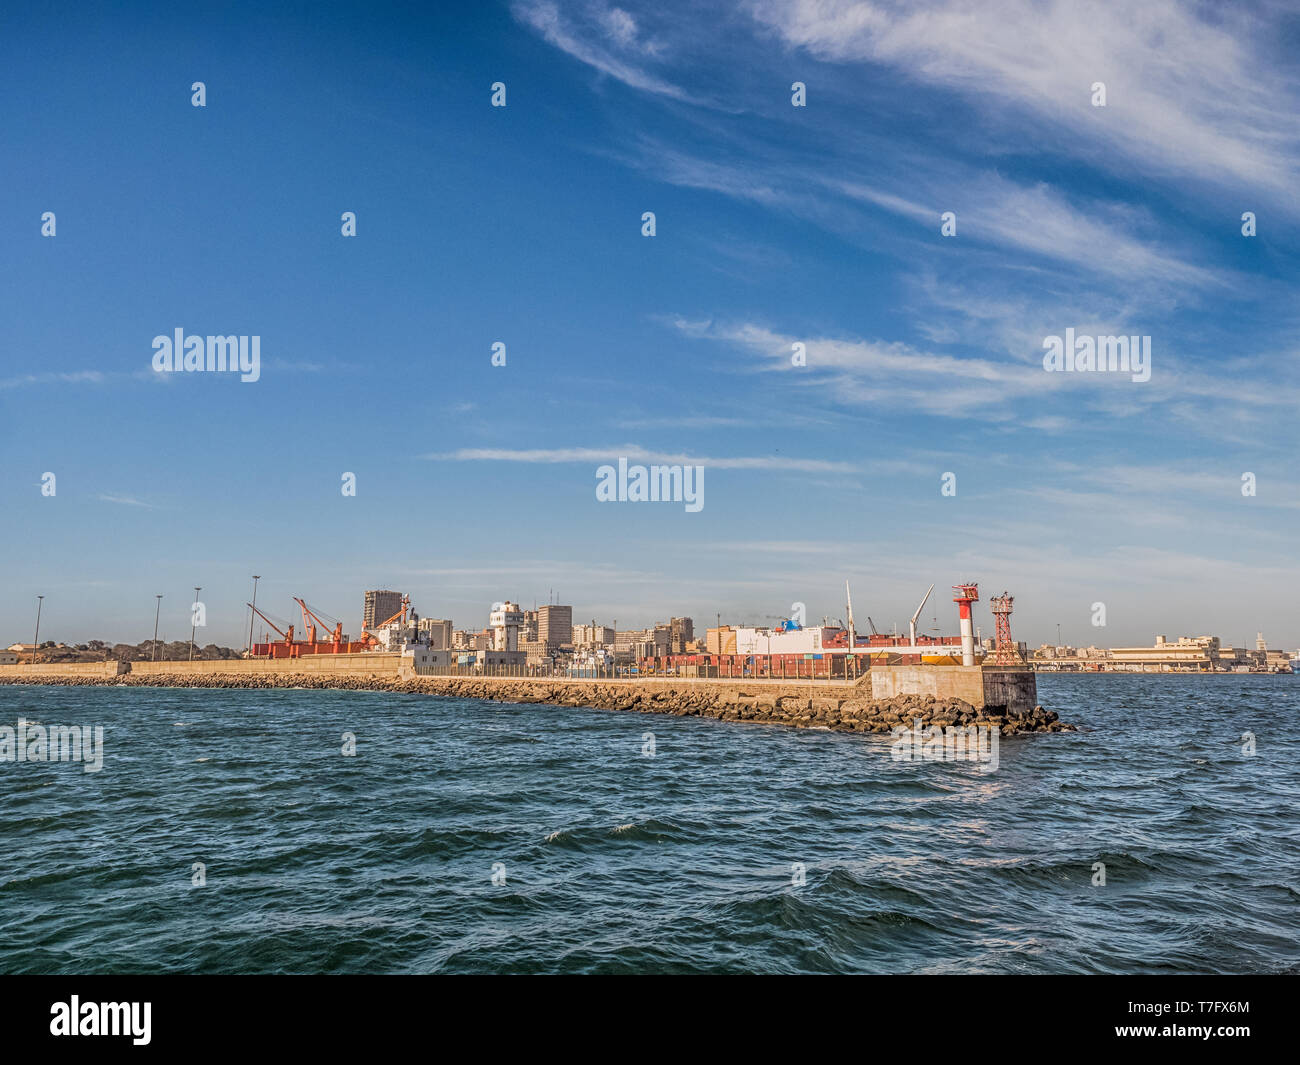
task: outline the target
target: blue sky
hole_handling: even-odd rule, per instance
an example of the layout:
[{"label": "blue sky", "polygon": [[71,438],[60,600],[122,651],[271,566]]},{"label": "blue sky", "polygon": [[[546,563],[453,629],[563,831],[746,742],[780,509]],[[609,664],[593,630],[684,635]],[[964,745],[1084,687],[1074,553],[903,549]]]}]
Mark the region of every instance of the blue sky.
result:
[{"label": "blue sky", "polygon": [[[105,5],[85,14],[6,13],[0,26],[0,413],[4,643],[31,639],[36,594],[46,594],[42,638],[140,640],[152,634],[154,593],[164,593],[163,635],[187,639],[191,587],[202,585],[211,641],[242,644],[251,573],[263,574],[258,603],[287,618],[296,594],[357,629],[364,587],[403,588],[422,613],[481,628],[493,600],[572,602],[576,618],[639,626],[677,614],[759,623],[805,602],[810,619],[843,616],[843,580],[852,579],[856,613],[903,625],[926,586],[976,578],[986,596],[1010,589],[1018,638],[1121,645],[1192,632],[1297,646],[1298,507],[1297,223],[1300,219],[1300,17],[1285,5],[1095,4],[573,3],[521,1],[502,5],[317,6],[270,14],[257,5]],[[596,468],[620,457],[704,465],[706,506],[596,502]],[[152,338],[175,330],[261,336],[262,379],[152,372]],[[1152,379],[1044,371],[1043,338],[1066,332],[1151,336]],[[342,212],[357,212],[357,237],[340,235]],[[956,212],[957,236],[940,236],[942,212]],[[207,107],[191,107],[192,82],[206,83]],[[936,612],[946,632],[956,625],[947,596]],[[792,82],[807,85],[807,107],[791,106]],[[40,236],[44,211],[56,212],[57,236]],[[1242,236],[1242,212],[1256,212],[1258,235]],[[641,236],[642,212],[656,212],[657,235]],[[506,83],[507,107],[489,105],[496,81]],[[340,494],[342,473],[356,473],[356,497]],[[507,344],[506,366],[491,366],[493,342]],[[1106,603],[1107,627],[1092,626],[1093,603]],[[41,495],[43,473],[57,474],[57,495]]]}]

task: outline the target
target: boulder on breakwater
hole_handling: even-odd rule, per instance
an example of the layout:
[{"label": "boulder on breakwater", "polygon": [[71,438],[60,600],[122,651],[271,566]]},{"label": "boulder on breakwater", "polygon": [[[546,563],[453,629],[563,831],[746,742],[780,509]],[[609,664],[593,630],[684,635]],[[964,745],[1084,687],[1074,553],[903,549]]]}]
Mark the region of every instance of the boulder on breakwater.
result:
[{"label": "boulder on breakwater", "polygon": [[841,731],[887,733],[897,726],[911,727],[918,719],[925,726],[997,726],[1002,734],[1074,731],[1074,726],[1060,722],[1056,713],[1039,706],[1015,715],[998,706],[977,707],[961,699],[907,694],[879,700],[858,696],[852,687],[808,695],[809,685],[743,684],[593,681],[513,678],[425,677],[383,679],[291,673],[233,673],[139,675],[0,678],[0,684],[42,684],[144,687],[343,689],[392,692],[701,717]]}]

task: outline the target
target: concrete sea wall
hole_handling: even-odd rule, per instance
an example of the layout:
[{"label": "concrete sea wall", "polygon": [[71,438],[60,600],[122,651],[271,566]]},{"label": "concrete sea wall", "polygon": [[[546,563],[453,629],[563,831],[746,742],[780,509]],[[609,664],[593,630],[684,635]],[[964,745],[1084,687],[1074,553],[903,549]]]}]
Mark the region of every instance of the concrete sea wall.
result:
[{"label": "concrete sea wall", "polygon": [[48,663],[0,665],[0,678],[9,678],[8,683],[61,683],[61,678],[96,677],[112,678],[128,672],[131,664],[112,661],[96,663],[74,663],[62,664]]},{"label": "concrete sea wall", "polygon": [[133,676],[191,676],[238,675],[279,676],[287,674],[314,676],[344,676],[362,678],[389,678],[398,676],[403,661],[399,653],[309,654],[298,659],[239,659],[184,662],[131,662],[129,672]]},{"label": "concrete sea wall", "polygon": [[989,666],[929,665],[895,666],[875,664],[869,672],[873,698],[884,699],[913,694],[932,695],[938,698],[959,698],[978,706],[1004,706],[1013,711],[1031,709],[1037,703],[1036,688],[1036,675],[1032,669]]}]

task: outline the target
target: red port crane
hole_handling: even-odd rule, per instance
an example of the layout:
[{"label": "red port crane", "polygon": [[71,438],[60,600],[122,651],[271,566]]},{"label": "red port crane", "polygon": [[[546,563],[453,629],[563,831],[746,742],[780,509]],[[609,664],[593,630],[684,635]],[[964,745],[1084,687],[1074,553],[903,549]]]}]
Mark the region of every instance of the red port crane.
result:
[{"label": "red port crane", "polygon": [[317,626],[324,632],[329,634],[332,646],[332,653],[340,653],[343,639],[342,622],[337,620],[332,626],[310,608],[302,598],[294,596],[294,601],[298,603],[302,611],[303,624],[307,634],[307,645],[314,650],[317,643]]},{"label": "red port crane", "polygon": [[[296,657],[295,648],[293,640],[294,626],[290,624],[287,628],[287,632],[282,630],[265,614],[251,603],[247,603],[250,609],[283,638],[283,645],[269,645],[268,649],[270,657]],[[283,653],[277,654],[275,650],[276,646],[283,646]]]}]

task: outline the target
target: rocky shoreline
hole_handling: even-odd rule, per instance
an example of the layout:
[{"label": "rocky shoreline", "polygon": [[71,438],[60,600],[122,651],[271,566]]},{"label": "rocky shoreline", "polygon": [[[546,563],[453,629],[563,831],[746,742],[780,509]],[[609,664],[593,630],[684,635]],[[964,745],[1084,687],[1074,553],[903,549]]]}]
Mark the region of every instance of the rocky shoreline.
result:
[{"label": "rocky shoreline", "polygon": [[925,726],[997,726],[1002,734],[1075,731],[1074,726],[1061,722],[1056,713],[1039,706],[1018,715],[1000,707],[977,708],[962,699],[909,695],[883,700],[854,697],[794,695],[756,685],[737,685],[545,681],[451,677],[419,677],[408,679],[382,679],[285,673],[272,675],[231,673],[199,675],[169,674],[148,676],[2,677],[0,684],[35,684],[93,686],[227,688],[293,688],[380,691],[687,716],[855,732],[889,732],[897,726],[911,727],[918,719]]}]

